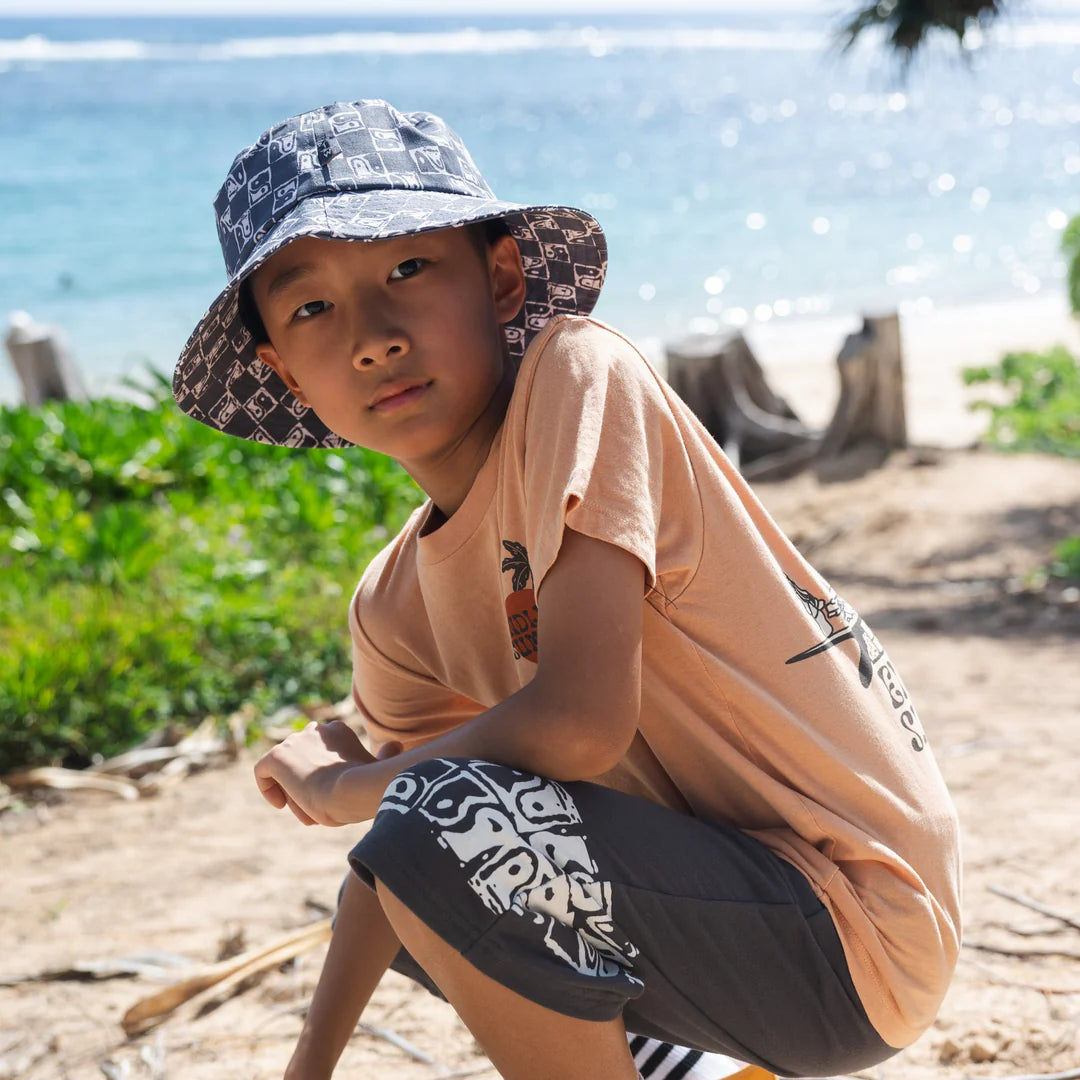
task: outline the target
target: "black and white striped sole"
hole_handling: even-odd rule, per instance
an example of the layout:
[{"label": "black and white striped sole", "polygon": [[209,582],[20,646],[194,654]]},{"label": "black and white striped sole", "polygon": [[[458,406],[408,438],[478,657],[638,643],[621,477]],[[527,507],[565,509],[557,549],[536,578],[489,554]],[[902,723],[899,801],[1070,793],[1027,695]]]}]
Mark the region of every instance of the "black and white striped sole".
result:
[{"label": "black and white striped sole", "polygon": [[628,1037],[634,1061],[643,1080],[776,1080],[774,1074],[724,1055],[705,1053],[642,1036],[636,1035]]}]

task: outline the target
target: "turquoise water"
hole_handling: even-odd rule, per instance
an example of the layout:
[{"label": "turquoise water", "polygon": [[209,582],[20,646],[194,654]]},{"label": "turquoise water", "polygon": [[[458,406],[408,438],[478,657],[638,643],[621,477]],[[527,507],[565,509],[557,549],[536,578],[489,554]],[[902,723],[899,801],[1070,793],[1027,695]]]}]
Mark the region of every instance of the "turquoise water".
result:
[{"label": "turquoise water", "polygon": [[[829,23],[823,17],[727,13],[710,17],[606,16],[590,25],[565,19],[0,19],[0,318],[18,307],[64,328],[80,366],[97,392],[146,360],[167,369],[225,279],[210,204],[235,152],[272,122],[324,102],[380,95],[400,108],[436,110],[460,132],[498,196],[524,202],[557,200],[592,210],[608,232],[612,263],[598,315],[639,337],[669,337],[694,329],[901,303],[907,308],[1040,293],[1062,287],[1061,228],[1080,208],[1080,18],[1057,15],[1007,23],[973,54],[970,70],[932,52],[902,86],[882,50],[868,43],[843,59],[827,52]],[[15,397],[14,375],[0,362],[0,400]]]}]

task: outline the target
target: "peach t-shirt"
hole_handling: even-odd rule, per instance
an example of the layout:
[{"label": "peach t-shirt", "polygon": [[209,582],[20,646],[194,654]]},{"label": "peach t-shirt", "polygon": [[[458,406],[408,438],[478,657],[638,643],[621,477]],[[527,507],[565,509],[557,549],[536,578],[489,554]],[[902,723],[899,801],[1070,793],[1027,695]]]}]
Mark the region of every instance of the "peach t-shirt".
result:
[{"label": "peach t-shirt", "polygon": [[560,315],[539,332],[523,359],[505,420],[465,500],[449,520],[430,532],[428,501],[365,571],[350,608],[356,702],[374,739],[420,745],[510,696],[533,677],[537,658],[537,593],[557,556],[566,526],[635,553],[647,569],[643,632],[641,711],[637,735],[622,763],[597,781],[697,816],[738,826],[803,871],[834,917],[857,991],[875,1028],[892,1047],[907,1046],[932,1022],[949,982],[959,947],[959,840],[956,814],[908,692],[873,632],[800,556],[693,414],[625,337],[590,318]]}]

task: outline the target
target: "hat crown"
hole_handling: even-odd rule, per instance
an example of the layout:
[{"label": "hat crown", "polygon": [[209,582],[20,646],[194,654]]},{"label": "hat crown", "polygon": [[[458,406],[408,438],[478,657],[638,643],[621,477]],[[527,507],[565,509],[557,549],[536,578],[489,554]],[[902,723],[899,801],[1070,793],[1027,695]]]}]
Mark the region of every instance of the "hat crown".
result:
[{"label": "hat crown", "polygon": [[334,104],[296,115],[264,132],[252,145],[238,154],[215,200],[218,233],[229,278],[233,279],[263,237],[297,203],[314,195],[393,189],[440,192],[486,199],[495,198],[461,140],[439,117],[426,112],[400,113],[386,102],[376,99]]}]

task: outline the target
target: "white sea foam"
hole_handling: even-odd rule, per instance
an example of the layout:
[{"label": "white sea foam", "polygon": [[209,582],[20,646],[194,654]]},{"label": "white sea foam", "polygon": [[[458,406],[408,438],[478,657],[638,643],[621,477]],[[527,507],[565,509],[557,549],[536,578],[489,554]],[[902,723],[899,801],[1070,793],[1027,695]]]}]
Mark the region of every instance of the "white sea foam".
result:
[{"label": "white sea foam", "polygon": [[610,29],[585,27],[572,29],[534,30],[491,30],[469,29],[439,32],[351,32],[283,37],[255,37],[230,39],[215,43],[172,45],[120,39],[70,42],[54,41],[37,34],[20,40],[0,40],[0,62],[114,61],[126,60],[223,61],[240,59],[345,54],[415,55],[422,54],[486,54],[578,49],[596,55],[623,50],[718,50],[810,52],[822,49],[828,45],[828,34],[810,31],[754,30],[727,28]]},{"label": "white sea foam", "polygon": [[[410,55],[431,54],[489,54],[578,49],[596,56],[623,50],[719,50],[805,52],[824,51],[831,43],[829,30],[756,30],[725,27],[652,28],[579,28],[543,30],[493,30],[467,29],[433,32],[342,32],[330,34],[236,38],[213,43],[173,45],[126,39],[55,41],[37,34],[21,39],[0,39],[0,63],[94,61],[222,61],[352,54]],[[1049,19],[1031,23],[1009,22],[993,28],[984,35],[989,45],[1025,48],[1048,45],[1080,45],[1080,19]]]},{"label": "white sea foam", "polygon": [[0,39],[0,62],[87,61],[106,61],[147,59],[148,45],[137,41],[118,39],[104,39],[85,41],[52,41],[41,35],[34,34],[19,40]]}]

